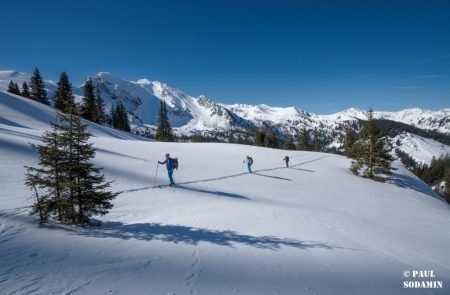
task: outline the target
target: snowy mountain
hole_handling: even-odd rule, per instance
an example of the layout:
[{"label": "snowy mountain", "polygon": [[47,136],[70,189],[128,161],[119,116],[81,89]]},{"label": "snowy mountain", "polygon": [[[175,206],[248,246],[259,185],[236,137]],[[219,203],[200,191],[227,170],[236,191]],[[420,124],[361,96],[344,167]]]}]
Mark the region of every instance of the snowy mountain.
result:
[{"label": "snowy mountain", "polygon": [[[374,112],[374,118],[379,119],[390,120],[407,124],[425,130],[434,130],[443,133],[450,134],[450,108],[443,109],[438,111],[431,111],[418,108],[414,108],[412,109],[407,109],[396,112]],[[363,120],[367,120],[367,112],[359,109],[352,108],[335,114],[319,116],[324,120],[347,121],[356,119]]]},{"label": "snowy mountain", "polygon": [[[23,82],[27,82],[29,86],[30,82],[31,74],[15,71],[0,71],[0,90],[5,90],[5,92],[8,88],[8,84],[12,81],[18,84],[21,90],[22,88],[22,84]],[[51,80],[47,80],[45,81],[46,85],[46,90],[51,94],[55,93],[56,86],[56,82],[55,82]]]},{"label": "snowy mountain", "polygon": [[440,143],[432,139],[425,138],[407,132],[403,132],[398,135],[392,138],[391,142],[395,143],[394,146],[412,157],[418,163],[430,163],[433,157],[437,158],[441,155],[450,154],[450,146]]},{"label": "snowy mountain", "polygon": [[[123,102],[129,114],[129,118],[132,123],[132,129],[138,130],[142,133],[154,133],[160,102],[165,101],[168,107],[169,118],[176,134],[189,136],[197,134],[226,139],[231,131],[252,134],[258,128],[264,128],[272,130],[282,137],[293,136],[297,139],[303,128],[310,131],[317,127],[327,150],[332,149],[339,150],[342,146],[345,130],[349,125],[359,130],[361,126],[361,120],[367,120],[367,112],[353,108],[331,115],[318,115],[310,113],[295,107],[282,108],[265,105],[252,105],[238,104],[230,105],[218,103],[212,99],[205,96],[193,97],[176,88],[160,82],[143,79],[136,81],[127,81],[106,72],[101,72],[91,78],[94,84],[100,91],[105,101],[107,109],[119,101]],[[445,109],[435,112],[416,108],[395,112],[375,112],[375,118],[403,123],[422,130],[437,131],[450,136],[450,109]],[[20,83],[24,80],[28,79],[29,75],[12,71],[1,71],[0,76],[0,89],[6,89],[10,80]],[[73,88],[78,100],[83,96],[83,85]],[[47,81],[47,87],[52,98],[55,85],[54,81]],[[435,152],[441,144],[433,140],[433,147],[426,151],[430,153]],[[403,138],[403,142],[409,146],[413,142],[406,142],[412,135]],[[394,136],[401,136],[399,132],[391,137],[391,145]],[[421,159],[413,153],[412,158]],[[440,153],[433,156],[439,157]]]},{"label": "snowy mountain", "polygon": [[[234,144],[190,143],[159,143],[91,123],[92,140],[97,152],[95,164],[102,168],[108,180],[115,180],[113,190],[124,192],[114,201],[115,206],[108,215],[99,218],[103,224],[98,227],[80,227],[51,223],[40,227],[29,213],[33,194],[23,185],[25,165],[37,165],[37,155],[29,143],[39,144],[41,135],[56,115],[53,109],[21,97],[0,92],[0,175],[2,191],[0,198],[0,285],[3,294],[303,294],[378,294],[449,294],[450,268],[449,246],[450,207],[419,179],[402,167],[395,170],[389,183],[379,183],[355,176],[349,171],[350,161],[342,156],[315,152],[287,151]],[[157,187],[168,182],[164,167],[160,166],[157,176],[155,162],[161,160],[166,152],[179,158],[181,168],[175,172],[176,188]],[[443,281],[443,289],[405,289],[403,284],[417,281]],[[431,279],[405,278],[404,271],[433,270],[436,277]],[[241,160],[248,154],[254,158],[254,174],[248,174]],[[291,168],[285,168],[281,160],[288,153],[291,158]]]}]

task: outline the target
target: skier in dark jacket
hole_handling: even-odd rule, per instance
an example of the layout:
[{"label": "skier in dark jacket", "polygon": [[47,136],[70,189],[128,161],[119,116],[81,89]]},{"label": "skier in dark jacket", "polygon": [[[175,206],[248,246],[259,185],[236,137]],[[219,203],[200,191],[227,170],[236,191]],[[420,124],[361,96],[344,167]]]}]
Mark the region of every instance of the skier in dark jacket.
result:
[{"label": "skier in dark jacket", "polygon": [[167,168],[170,185],[171,186],[175,185],[173,178],[173,172],[176,167],[175,166],[175,160],[171,158],[169,154],[167,154],[165,155],[166,159],[162,162],[158,161],[158,164],[166,164],[166,168]]},{"label": "skier in dark jacket", "polygon": [[288,169],[289,167],[289,156],[285,156],[283,160],[284,162],[285,160],[286,166]]},{"label": "skier in dark jacket", "polygon": [[251,168],[251,167],[253,163],[253,159],[249,156],[247,154],[247,157],[245,161],[244,159],[244,164],[246,161],[249,173],[252,173]]}]

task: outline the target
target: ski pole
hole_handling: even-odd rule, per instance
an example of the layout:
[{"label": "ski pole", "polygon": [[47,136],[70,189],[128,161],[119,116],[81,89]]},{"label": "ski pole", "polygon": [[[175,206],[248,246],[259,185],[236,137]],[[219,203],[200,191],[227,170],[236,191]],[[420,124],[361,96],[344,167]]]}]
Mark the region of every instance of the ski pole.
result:
[{"label": "ski pole", "polygon": [[157,163],[155,176],[154,181],[155,183],[156,181],[156,179],[158,172],[159,163]]}]

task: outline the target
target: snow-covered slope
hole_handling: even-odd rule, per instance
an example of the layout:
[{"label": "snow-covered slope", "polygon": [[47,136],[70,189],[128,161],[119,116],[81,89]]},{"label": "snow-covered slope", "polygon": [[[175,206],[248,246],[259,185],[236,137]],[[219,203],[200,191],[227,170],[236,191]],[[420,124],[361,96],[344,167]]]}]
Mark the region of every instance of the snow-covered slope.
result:
[{"label": "snow-covered slope", "polygon": [[[38,137],[42,132],[42,130],[49,128],[49,122],[55,122],[56,116],[56,111],[53,109],[42,104],[20,96],[5,92],[0,90],[0,128],[12,136],[18,136],[26,130],[28,134],[32,134]],[[83,121],[89,125],[89,130],[94,136],[121,139],[138,139],[145,140],[142,137],[129,133],[113,129],[87,121]]]},{"label": "snow-covered slope", "polygon": [[[0,90],[2,90],[6,91],[11,80],[12,81],[18,84],[19,88],[22,89],[22,86],[23,82],[27,82],[29,87],[30,83],[29,84],[30,80],[31,74],[15,71],[8,70],[4,71],[0,71]],[[50,80],[46,80],[45,82],[47,91],[52,94],[55,90],[56,88],[56,84],[54,81]],[[52,99],[51,95],[49,98]]]},{"label": "snow-covered slope", "polygon": [[395,147],[406,153],[412,157],[417,163],[423,163],[430,164],[433,157],[439,158],[439,156],[449,154],[450,156],[450,146],[445,145],[436,141],[432,139],[424,138],[407,132],[403,132],[396,136],[391,140]]},{"label": "snow-covered slope", "polygon": [[[39,226],[27,213],[32,200],[30,191],[23,186],[24,165],[35,165],[38,158],[28,143],[39,143],[39,134],[47,127],[45,121],[54,117],[52,109],[12,95],[0,93],[0,175],[2,191],[0,197],[0,288],[6,294],[378,294],[448,294],[450,277],[450,234],[450,208],[425,184],[400,166],[389,183],[378,183],[352,175],[349,170],[349,160],[340,156],[310,152],[289,152],[292,168],[284,168],[281,160],[287,151],[229,144],[162,143],[143,141],[136,137],[125,139],[103,130],[95,130],[94,145],[97,149],[96,165],[103,167],[108,179],[115,180],[114,189],[122,191],[109,215],[102,217],[103,225],[99,227],[79,227],[54,224]],[[403,289],[404,271],[433,270],[437,280],[444,282],[444,289]],[[181,168],[175,172],[176,188],[156,187],[167,182],[162,165],[155,180],[156,161],[161,160],[166,151],[179,158]],[[247,174],[241,159],[250,154],[255,160],[253,174]]]}]

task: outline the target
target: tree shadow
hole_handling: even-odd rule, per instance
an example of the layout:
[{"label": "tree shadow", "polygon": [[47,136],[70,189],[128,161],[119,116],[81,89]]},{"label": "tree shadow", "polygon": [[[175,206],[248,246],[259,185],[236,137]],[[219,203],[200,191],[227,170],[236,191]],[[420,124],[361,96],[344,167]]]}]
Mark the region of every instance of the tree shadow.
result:
[{"label": "tree shadow", "polygon": [[239,199],[250,200],[250,198],[237,194],[230,193],[219,191],[213,191],[196,188],[179,185],[177,185],[176,188],[187,190],[191,191],[196,192],[207,194],[211,194],[216,195],[222,197],[235,198]]},{"label": "tree shadow", "polygon": [[251,174],[255,175],[271,178],[282,180],[288,181],[292,181],[292,179],[285,178],[281,177],[268,175],[255,172]]},{"label": "tree shadow", "polygon": [[289,167],[289,169],[291,169],[301,171],[311,172],[315,172],[315,171],[307,169],[303,169],[299,168]]},{"label": "tree shadow", "polygon": [[106,149],[100,148],[96,148],[97,151],[100,152],[113,155],[116,156],[132,159],[136,160],[141,161],[144,163],[149,161],[146,159],[141,158],[132,156],[125,154],[108,150]]},{"label": "tree shadow", "polygon": [[87,228],[71,227],[63,227],[64,230],[71,231],[78,235],[97,238],[112,238],[126,240],[134,239],[144,241],[149,241],[156,240],[175,243],[182,243],[192,245],[196,245],[202,242],[206,242],[221,246],[233,248],[237,245],[245,245],[261,249],[274,250],[280,249],[283,246],[287,246],[305,250],[310,249],[325,249],[329,250],[336,249],[347,249],[342,247],[315,241],[300,241],[295,239],[281,238],[270,236],[255,236],[240,234],[234,231],[228,230],[221,231],[177,225],[167,225],[156,223],[148,223],[126,224],[119,222],[105,222],[100,228],[86,227]]},{"label": "tree shadow", "polygon": [[402,188],[409,188],[421,193],[425,194],[437,199],[440,199],[436,192],[433,191],[427,184],[420,180],[411,176],[397,173],[393,172],[390,176],[388,182]]}]

